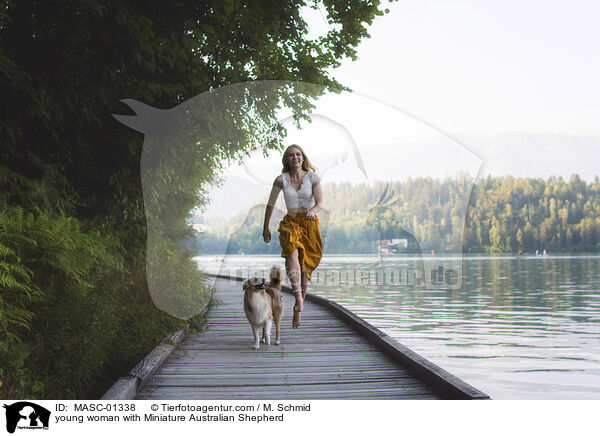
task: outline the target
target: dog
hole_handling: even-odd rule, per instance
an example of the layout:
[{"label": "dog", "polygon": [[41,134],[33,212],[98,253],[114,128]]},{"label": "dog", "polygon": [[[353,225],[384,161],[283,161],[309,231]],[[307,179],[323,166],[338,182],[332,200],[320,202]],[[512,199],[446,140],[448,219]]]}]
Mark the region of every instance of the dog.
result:
[{"label": "dog", "polygon": [[275,344],[280,345],[280,327],[283,310],[283,300],[281,296],[282,270],[279,266],[273,266],[270,273],[270,282],[267,283],[265,279],[259,278],[249,278],[243,282],[244,298],[244,310],[247,318],[252,328],[254,339],[253,349],[259,349],[259,334],[261,328],[262,330],[262,340],[268,345],[270,345],[270,331],[274,321],[276,328],[276,337]]}]

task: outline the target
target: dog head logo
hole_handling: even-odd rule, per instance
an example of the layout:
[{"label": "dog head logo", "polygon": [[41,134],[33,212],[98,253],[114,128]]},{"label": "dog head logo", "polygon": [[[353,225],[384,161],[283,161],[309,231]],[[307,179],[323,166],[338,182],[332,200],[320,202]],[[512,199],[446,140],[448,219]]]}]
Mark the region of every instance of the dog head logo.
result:
[{"label": "dog head logo", "polygon": [[290,107],[305,108],[309,99],[325,93],[325,86],[285,81],[258,81],[227,86],[200,94],[170,109],[157,109],[135,100],[127,99],[121,100],[134,111],[136,115],[112,115],[121,123],[145,135],[140,164],[140,171],[147,231],[146,276],[151,297],[157,307],[175,317],[186,319],[198,314],[205,306],[206,295],[196,291],[195,287],[181,283],[181,269],[193,267],[185,262],[189,257],[189,249],[180,241],[197,236],[192,226],[186,226],[184,215],[198,206],[206,196],[206,185],[194,192],[189,188],[208,180],[215,180],[225,164],[240,159],[248,147],[271,149],[281,144],[285,128],[278,123],[276,112],[283,100]]},{"label": "dog head logo", "polygon": [[[158,109],[130,99],[121,100],[134,111],[136,115],[114,115],[117,121],[145,135],[140,164],[140,170],[147,229],[146,276],[151,297],[158,308],[178,318],[187,319],[199,313],[205,306],[205,294],[199,294],[194,288],[181,283],[181,268],[192,268],[187,263],[177,261],[189,259],[189,248],[181,241],[198,236],[192,225],[187,225],[183,210],[187,213],[204,204],[212,188],[204,184],[194,195],[189,188],[205,180],[216,180],[229,165],[256,149],[269,150],[283,145],[286,129],[274,107],[286,107],[305,111],[313,107],[311,100],[332,91],[321,85],[282,81],[257,81],[226,86],[200,94],[170,109]],[[341,118],[335,109],[326,109],[320,114],[310,114],[314,121],[334,125],[350,146],[341,152],[330,153],[320,166],[321,174],[346,162],[357,166],[355,174],[366,177],[367,171],[382,180],[397,180],[399,174],[408,175],[423,168],[451,173],[453,162],[462,168],[464,162],[473,162],[470,152],[448,136],[396,108],[394,113],[403,120],[401,124],[381,121],[394,126],[391,132],[401,132],[403,126],[416,125],[438,136],[433,144],[390,142],[374,154],[364,154],[370,147],[365,138],[355,142],[346,125],[352,124]],[[420,222],[401,222],[411,211],[402,211],[384,195],[376,208],[369,212],[379,233],[385,233],[386,218],[401,230],[380,236],[378,243],[384,252],[403,246],[424,253],[433,253],[434,249],[461,254],[464,218],[450,222],[446,216],[432,216],[436,221],[434,226],[425,229]],[[465,217],[473,180],[469,178],[462,185],[461,192],[451,193],[455,215]],[[426,185],[419,197],[419,207],[434,210],[445,198],[431,197]],[[271,185],[272,174],[265,176],[246,159],[242,161],[247,173],[262,184]],[[355,123],[369,126],[371,132],[376,133],[377,115],[371,116],[362,106],[356,112],[363,116]],[[460,271],[462,258],[456,256],[449,261],[453,270]],[[326,219],[321,219],[327,212],[322,210],[320,218],[323,236],[326,232]],[[433,262],[426,262],[425,267],[437,270]],[[217,258],[223,259],[227,253],[224,249]],[[452,286],[460,286],[460,281],[452,280]],[[432,184],[423,178],[422,185]],[[430,277],[429,271],[425,271],[424,277]],[[260,212],[264,205],[254,208]],[[357,100],[366,98],[352,95]]]},{"label": "dog head logo", "polygon": [[16,428],[23,429],[48,429],[50,416],[51,412],[43,407],[31,402],[24,401],[2,406],[6,409],[6,426],[8,433],[14,433]]}]

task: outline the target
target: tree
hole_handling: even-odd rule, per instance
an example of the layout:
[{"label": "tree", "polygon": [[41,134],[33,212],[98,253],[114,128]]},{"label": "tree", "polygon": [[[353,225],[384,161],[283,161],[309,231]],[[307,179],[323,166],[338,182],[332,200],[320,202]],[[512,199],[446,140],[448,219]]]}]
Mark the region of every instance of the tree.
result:
[{"label": "tree", "polygon": [[[0,164],[8,165],[20,174],[35,179],[50,175],[72,201],[76,215],[90,220],[98,228],[117,233],[124,242],[142,245],[145,239],[139,168],[142,138],[114,121],[110,114],[124,112],[119,99],[132,98],[160,108],[170,108],[200,93],[229,84],[255,80],[296,80],[338,88],[342,87],[330,74],[343,57],[356,58],[356,46],[368,35],[367,28],[380,13],[377,1],[322,2],[292,1],[194,1],[166,2],[155,0],[138,3],[116,0],[109,3],[86,0],[50,3],[32,0],[5,3],[0,25],[1,54],[0,91],[4,105],[0,127],[6,134],[0,135]],[[314,40],[307,36],[308,27],[301,14],[303,6],[326,10],[330,31]],[[222,150],[213,157],[214,164],[223,159],[235,159],[241,152],[257,146],[250,131],[247,142],[232,150]],[[308,96],[299,92],[285,103],[294,105],[299,118],[309,110]],[[273,100],[260,114],[269,122],[281,102]]]},{"label": "tree", "polygon": [[[105,380],[126,370],[178,324],[155,309],[146,294],[146,220],[140,170],[143,136],[116,122],[112,115],[129,111],[119,100],[129,98],[163,110],[175,107],[201,93],[235,83],[259,80],[301,81],[319,85],[321,90],[340,87],[331,74],[343,57],[355,58],[357,44],[368,36],[367,29],[379,12],[379,1],[364,0],[309,2],[296,0],[243,2],[239,0],[169,2],[152,0],[142,2],[78,0],[70,1],[4,0],[0,7],[0,155],[0,220],[18,231],[1,240],[0,262],[13,272],[11,292],[2,294],[3,304],[20,317],[19,331],[4,313],[0,313],[0,345],[14,353],[0,355],[4,386],[15,397],[88,397],[98,394],[98,372]],[[297,121],[306,117],[317,94],[298,88],[291,94],[268,100],[259,96],[246,103],[255,110],[254,124],[244,124],[244,139],[226,147],[223,142],[209,149],[194,176],[177,178],[179,202],[201,207],[206,201],[201,185],[212,182],[222,165],[259,146],[280,148],[281,135],[263,142],[281,105],[291,107]],[[178,280],[167,285],[203,292],[190,252],[183,249],[178,257],[169,254],[173,241],[166,238],[156,241],[176,264]],[[321,8],[331,28],[326,34],[311,40],[301,12],[304,7]],[[61,251],[53,254],[61,260],[48,269],[38,260],[39,250],[31,250],[30,242],[43,232],[43,242]],[[186,235],[182,209],[162,208],[167,222],[175,225],[170,238]],[[15,342],[38,349],[23,364],[28,377],[7,368],[3,361],[25,360],[23,353],[17,354]],[[72,264],[79,286],[61,287]],[[48,359],[43,347],[44,337],[55,340],[54,358]],[[32,306],[37,300],[25,295],[41,288],[44,307]],[[77,376],[56,383],[56,373],[71,374],[77,369]],[[113,351],[114,337],[127,346]],[[14,216],[28,217],[28,225],[22,225]],[[76,305],[83,300],[94,312]],[[79,337],[87,334],[95,347]],[[60,314],[43,308],[61,308]],[[66,235],[75,243],[64,245]],[[53,244],[48,235],[60,239]]]}]

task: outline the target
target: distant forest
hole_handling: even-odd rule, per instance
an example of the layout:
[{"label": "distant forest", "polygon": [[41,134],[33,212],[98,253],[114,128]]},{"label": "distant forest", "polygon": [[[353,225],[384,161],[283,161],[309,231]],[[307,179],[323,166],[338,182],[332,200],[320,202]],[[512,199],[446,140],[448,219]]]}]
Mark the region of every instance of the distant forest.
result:
[{"label": "distant forest", "polygon": [[[550,252],[594,252],[600,250],[600,183],[597,176],[593,183],[588,183],[575,174],[567,181],[560,178],[543,179],[504,177],[489,177],[472,186],[467,176],[461,175],[451,179],[418,178],[389,184],[390,204],[384,207],[377,205],[387,186],[383,183],[352,185],[348,183],[322,185],[327,209],[320,216],[326,253],[376,253],[378,241],[384,239],[403,238],[408,240],[407,246],[401,250],[412,252],[435,250],[440,253],[461,251],[474,253],[533,252],[544,249]],[[267,245],[261,240],[264,205],[259,205],[227,221],[212,222],[200,237],[189,245],[203,254],[243,254],[280,253],[277,238],[278,223],[284,213],[274,214],[271,224],[273,242]]]}]

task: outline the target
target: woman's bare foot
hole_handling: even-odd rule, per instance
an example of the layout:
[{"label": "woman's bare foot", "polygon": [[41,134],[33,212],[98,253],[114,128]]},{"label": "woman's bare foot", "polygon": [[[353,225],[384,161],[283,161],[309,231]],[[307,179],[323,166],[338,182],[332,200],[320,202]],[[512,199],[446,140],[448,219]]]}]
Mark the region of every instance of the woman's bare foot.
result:
[{"label": "woman's bare foot", "polygon": [[294,310],[293,314],[293,318],[292,323],[293,329],[298,329],[299,325],[300,327],[301,316],[301,312],[299,311]]},{"label": "woman's bare foot", "polygon": [[298,292],[294,295],[296,295],[296,301],[293,310],[293,319],[292,321],[293,329],[297,329],[300,325],[301,316],[301,312],[303,309],[303,299],[299,292]]}]

